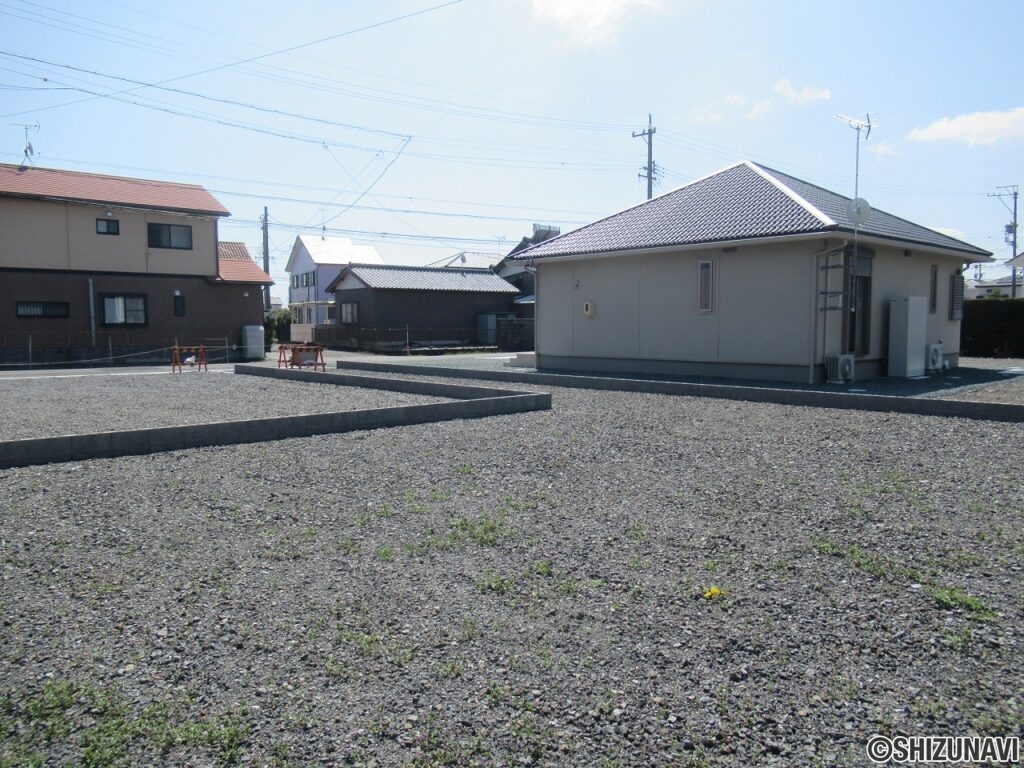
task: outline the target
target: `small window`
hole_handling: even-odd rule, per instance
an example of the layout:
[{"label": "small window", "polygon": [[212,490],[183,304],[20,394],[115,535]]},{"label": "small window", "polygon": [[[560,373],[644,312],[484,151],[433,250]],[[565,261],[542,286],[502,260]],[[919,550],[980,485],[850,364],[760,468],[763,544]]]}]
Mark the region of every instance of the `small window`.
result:
[{"label": "small window", "polygon": [[309,273],[309,285],[315,287],[316,285],[316,275],[315,271],[313,271]]},{"label": "small window", "polygon": [[192,250],[192,227],[188,225],[179,225],[151,223],[148,226],[148,243],[150,248],[164,248],[188,250]]},{"label": "small window", "polygon": [[964,281],[962,275],[957,272],[950,275],[950,304],[949,319],[953,321],[958,321],[962,319],[963,313],[964,287]]},{"label": "small window", "polygon": [[101,299],[102,311],[102,324],[107,325],[114,325],[141,326],[147,324],[146,295],[103,295]]},{"label": "small window", "polygon": [[65,302],[16,302],[16,316],[20,318],[66,318],[70,316],[69,303]]},{"label": "small window", "polygon": [[937,310],[938,276],[938,265],[931,265],[930,272],[929,297],[929,314],[936,314]]},{"label": "small window", "polygon": [[119,235],[119,219],[103,218],[101,219],[96,219],[96,234],[113,235]]},{"label": "small window", "polygon": [[698,267],[698,312],[703,313],[712,313],[714,310],[714,291],[713,262],[709,261],[700,261]]},{"label": "small window", "polygon": [[185,297],[182,295],[174,295],[174,316],[182,317],[186,315],[185,307]]},{"label": "small window", "polygon": [[358,302],[344,302],[340,304],[341,314],[341,324],[354,324],[358,323]]},{"label": "small window", "polygon": [[291,276],[291,288],[299,288],[299,276],[296,274]]}]

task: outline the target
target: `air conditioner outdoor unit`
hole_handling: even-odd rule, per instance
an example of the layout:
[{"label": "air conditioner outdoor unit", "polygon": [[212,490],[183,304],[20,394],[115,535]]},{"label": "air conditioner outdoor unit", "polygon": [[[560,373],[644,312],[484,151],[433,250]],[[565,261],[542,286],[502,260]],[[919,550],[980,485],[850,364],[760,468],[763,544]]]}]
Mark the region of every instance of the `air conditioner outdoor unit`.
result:
[{"label": "air conditioner outdoor unit", "polygon": [[937,371],[942,369],[944,360],[944,348],[942,343],[937,344],[930,344],[926,345],[926,368],[930,371]]},{"label": "air conditioner outdoor unit", "polygon": [[834,355],[826,357],[827,383],[841,383],[854,380],[854,355],[850,354],[843,355]]}]

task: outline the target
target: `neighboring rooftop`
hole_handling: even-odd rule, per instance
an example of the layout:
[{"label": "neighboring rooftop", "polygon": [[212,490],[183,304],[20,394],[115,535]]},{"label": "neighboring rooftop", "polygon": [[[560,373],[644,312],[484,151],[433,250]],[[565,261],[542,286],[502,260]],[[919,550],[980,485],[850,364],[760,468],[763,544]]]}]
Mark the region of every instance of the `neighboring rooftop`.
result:
[{"label": "neighboring rooftop", "polygon": [[383,266],[368,264],[349,264],[326,290],[333,292],[347,275],[351,275],[369,288],[375,289],[497,293],[516,294],[519,290],[487,269],[467,269],[389,265]]},{"label": "neighboring rooftop", "polygon": [[[639,205],[516,253],[515,259],[540,258],[711,243],[732,242],[752,239],[800,235],[853,233],[854,225],[847,211],[851,199],[780,172],[752,162],[742,162]],[[954,252],[974,261],[990,261],[989,252],[879,210],[874,210],[859,230],[859,234]]]},{"label": "neighboring rooftop", "polygon": [[473,252],[465,251],[430,263],[424,266],[431,267],[456,268],[491,268],[502,260],[503,256],[499,253],[483,252]]},{"label": "neighboring rooftop", "polygon": [[285,270],[291,274],[296,259],[303,250],[316,265],[346,265],[351,263],[374,264],[384,264],[384,260],[372,246],[354,244],[351,239],[342,237],[332,237],[321,235],[301,234],[296,237]]},{"label": "neighboring rooftop", "polygon": [[0,196],[7,196],[116,206],[219,216],[228,216],[230,212],[202,186],[37,167],[0,164]]},{"label": "neighboring rooftop", "polygon": [[247,247],[243,242],[218,242],[218,275],[214,282],[270,284],[274,283],[273,279],[252,259]]}]

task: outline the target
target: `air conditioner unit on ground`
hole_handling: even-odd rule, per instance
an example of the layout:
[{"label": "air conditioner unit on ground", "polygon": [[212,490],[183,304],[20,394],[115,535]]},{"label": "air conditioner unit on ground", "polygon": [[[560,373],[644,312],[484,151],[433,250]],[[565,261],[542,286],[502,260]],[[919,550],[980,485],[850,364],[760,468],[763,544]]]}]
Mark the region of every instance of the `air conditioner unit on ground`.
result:
[{"label": "air conditioner unit on ground", "polygon": [[938,371],[943,368],[944,356],[944,348],[942,343],[937,344],[930,344],[926,345],[926,368],[930,371]]},{"label": "air conditioner unit on ground", "polygon": [[842,355],[832,355],[826,357],[826,362],[827,382],[835,384],[854,380],[854,355],[850,354],[844,354]]}]

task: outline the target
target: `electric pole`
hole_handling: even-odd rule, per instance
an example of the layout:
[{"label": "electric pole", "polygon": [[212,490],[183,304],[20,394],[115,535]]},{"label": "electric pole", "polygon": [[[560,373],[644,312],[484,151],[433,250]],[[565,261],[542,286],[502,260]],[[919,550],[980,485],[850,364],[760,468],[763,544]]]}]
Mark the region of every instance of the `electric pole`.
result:
[{"label": "electric pole", "polygon": [[[263,269],[268,275],[270,274],[269,251],[269,220],[267,207],[265,205],[262,224],[262,237]],[[264,310],[266,314],[271,310],[271,285],[264,285]]]},{"label": "electric pole", "polygon": [[648,127],[646,131],[636,132],[631,133],[633,137],[643,137],[647,145],[648,153],[647,163],[642,173],[638,174],[638,178],[647,179],[647,199],[651,200],[653,192],[653,183],[655,176],[655,167],[653,159],[653,136],[656,131],[652,124],[652,118],[649,112],[648,121]]},{"label": "electric pole", "polygon": [[[988,194],[989,196],[999,198],[1012,214],[1012,222],[1004,227],[1005,237],[1005,242],[1011,246],[1011,260],[1017,256],[1018,197],[1018,185],[1009,185],[996,187],[1006,192]],[[1011,298],[1017,298],[1017,267],[1012,267]],[[1011,208],[1003,198],[1012,197],[1013,203]]]}]

